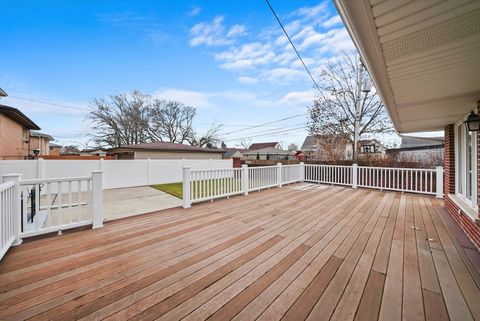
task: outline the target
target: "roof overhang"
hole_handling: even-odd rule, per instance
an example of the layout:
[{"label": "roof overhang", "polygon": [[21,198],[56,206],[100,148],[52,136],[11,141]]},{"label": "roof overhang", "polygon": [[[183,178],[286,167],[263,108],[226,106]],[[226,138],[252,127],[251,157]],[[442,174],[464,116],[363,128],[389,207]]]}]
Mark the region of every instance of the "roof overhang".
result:
[{"label": "roof overhang", "polygon": [[0,105],[0,112],[13,120],[18,123],[29,129],[35,130],[39,130],[42,129],[29,118],[19,110],[16,108],[8,106],[2,105]]},{"label": "roof overhang", "polygon": [[476,103],[480,98],[480,1],[455,0],[437,1],[427,1],[417,0],[406,3],[402,1],[357,0],[335,0],[335,5],[365,64],[395,126],[399,132],[412,132],[441,130],[447,125],[462,119],[469,111],[476,109]]}]

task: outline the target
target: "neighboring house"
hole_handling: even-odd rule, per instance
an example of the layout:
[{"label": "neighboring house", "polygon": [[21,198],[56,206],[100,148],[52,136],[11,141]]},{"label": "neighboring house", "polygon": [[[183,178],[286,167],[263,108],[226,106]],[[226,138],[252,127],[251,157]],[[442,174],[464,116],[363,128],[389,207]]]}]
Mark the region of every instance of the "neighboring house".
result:
[{"label": "neighboring house", "polygon": [[373,0],[335,0],[335,4],[344,23],[356,46],[397,131],[403,133],[408,133],[443,130],[445,147],[444,186],[444,206],[452,218],[480,250],[480,219],[479,212],[480,190],[480,167],[478,161],[480,149],[480,141],[477,131],[469,130],[464,123],[467,117],[474,121],[480,111],[480,56],[478,52],[480,41],[480,1],[466,3],[456,0],[447,0],[433,3],[427,8],[422,1],[416,1],[400,7],[393,2],[382,2],[382,8]]},{"label": "neighboring house", "polygon": [[256,159],[263,160],[286,160],[293,159],[295,154],[294,152],[287,151],[272,147],[268,147],[266,148],[250,150],[243,153],[244,159],[247,160],[252,160]]},{"label": "neighboring house", "polygon": [[222,149],[217,149],[205,148],[181,144],[165,142],[154,142],[148,143],[122,146],[115,148],[107,149],[107,153],[110,155],[114,155],[117,159],[221,159],[225,151]]},{"label": "neighboring house", "polygon": [[252,150],[256,150],[268,148],[275,148],[281,150],[282,148],[279,142],[267,142],[263,143],[252,143],[248,150],[250,151]]},{"label": "neighboring house", "polygon": [[49,155],[52,156],[59,156],[63,148],[63,146],[55,143],[49,142]]},{"label": "neighboring house", "polygon": [[29,148],[30,155],[49,155],[50,151],[49,145],[51,140],[52,142],[54,139],[53,137],[47,134],[37,131],[30,131]]},{"label": "neighboring house", "polygon": [[0,159],[24,159],[30,156],[29,150],[30,130],[40,130],[40,127],[19,110],[10,106],[0,105]]},{"label": "neighboring house", "polygon": [[420,137],[400,135],[401,139],[401,148],[387,149],[386,153],[398,161],[415,162],[428,166],[443,165],[444,145],[444,137]]},{"label": "neighboring house", "polygon": [[379,141],[375,139],[370,139],[372,140],[362,140],[358,141],[358,144],[359,156],[369,156],[380,157],[384,157],[386,151],[386,147],[379,142]]},{"label": "neighboring house", "polygon": [[325,161],[332,161],[334,157],[336,161],[337,160],[351,159],[352,155],[352,148],[351,144],[341,137],[337,140],[338,136],[333,136],[319,135],[315,136],[311,135],[307,135],[305,139],[300,150],[303,152],[305,158],[309,159],[313,159]]},{"label": "neighboring house", "polygon": [[227,148],[224,154],[223,153],[223,158],[225,159],[242,158],[243,156],[243,154],[241,153],[248,151],[244,149],[231,148]]}]

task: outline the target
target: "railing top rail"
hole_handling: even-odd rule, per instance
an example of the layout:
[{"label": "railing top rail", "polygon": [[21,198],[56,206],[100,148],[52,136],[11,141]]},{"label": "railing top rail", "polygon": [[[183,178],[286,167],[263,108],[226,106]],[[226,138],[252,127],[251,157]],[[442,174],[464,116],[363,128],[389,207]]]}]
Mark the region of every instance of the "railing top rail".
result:
[{"label": "railing top rail", "polygon": [[209,172],[220,171],[224,171],[237,170],[238,171],[242,169],[243,168],[217,168],[215,169],[191,169],[191,173],[198,172]]},{"label": "railing top rail", "polygon": [[86,176],[82,177],[75,177],[55,178],[50,178],[36,179],[20,180],[20,185],[30,185],[44,183],[64,182],[73,181],[79,181],[92,180],[92,176]]},{"label": "railing top rail", "polygon": [[337,167],[346,168],[350,168],[353,166],[349,165],[336,165],[320,164],[305,164],[305,166],[313,166],[330,167]]},{"label": "railing top rail", "polygon": [[358,166],[358,168],[362,168],[377,169],[381,169],[398,170],[402,170],[419,171],[423,171],[434,172],[437,170],[435,169],[416,168],[410,168],[392,167],[383,167],[365,166]]},{"label": "railing top rail", "polygon": [[282,167],[300,167],[303,165],[299,164],[290,164],[286,165],[282,165]]},{"label": "railing top rail", "polygon": [[256,166],[250,167],[249,165],[248,169],[250,170],[250,169],[254,170],[261,169],[269,169],[274,168],[275,170],[276,166],[277,165],[274,165],[270,166]]},{"label": "railing top rail", "polygon": [[5,190],[15,185],[15,182],[13,181],[8,181],[10,182],[1,183],[0,186],[0,192]]}]

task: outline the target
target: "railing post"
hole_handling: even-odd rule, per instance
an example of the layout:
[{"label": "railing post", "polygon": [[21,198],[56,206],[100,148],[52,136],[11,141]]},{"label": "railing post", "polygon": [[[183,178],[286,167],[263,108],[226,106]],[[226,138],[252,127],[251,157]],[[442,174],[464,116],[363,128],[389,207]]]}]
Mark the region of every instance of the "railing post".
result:
[{"label": "railing post", "polygon": [[99,170],[92,172],[92,228],[94,229],[98,228],[103,227],[103,187],[102,180],[103,172]]},{"label": "railing post", "polygon": [[278,187],[282,187],[282,163],[277,163],[277,169],[276,167],[277,173],[277,185]]},{"label": "railing post", "polygon": [[183,171],[182,175],[183,179],[183,207],[186,208],[190,208],[191,206],[191,197],[190,193],[191,193],[190,187],[191,173],[191,168],[189,167],[183,167]]},{"label": "railing post", "polygon": [[439,198],[443,198],[443,167],[441,166],[437,166],[436,169],[436,197]]},{"label": "railing post", "polygon": [[305,164],[304,162],[300,162],[300,182],[304,183],[303,182],[305,181]]},{"label": "railing post", "polygon": [[13,220],[15,239],[13,245],[19,245],[22,243],[22,239],[20,238],[21,228],[21,221],[22,217],[21,208],[20,185],[22,174],[13,173],[11,174],[3,175],[3,182],[8,182],[13,181],[15,185],[13,190],[15,201],[13,205],[13,213],[14,211]]},{"label": "railing post", "polygon": [[353,164],[352,167],[352,188],[357,188],[358,182],[358,166],[357,164]]},{"label": "railing post", "polygon": [[248,171],[248,166],[247,164],[243,164],[242,167],[241,175],[242,185],[243,194],[246,195],[248,195],[249,180]]}]

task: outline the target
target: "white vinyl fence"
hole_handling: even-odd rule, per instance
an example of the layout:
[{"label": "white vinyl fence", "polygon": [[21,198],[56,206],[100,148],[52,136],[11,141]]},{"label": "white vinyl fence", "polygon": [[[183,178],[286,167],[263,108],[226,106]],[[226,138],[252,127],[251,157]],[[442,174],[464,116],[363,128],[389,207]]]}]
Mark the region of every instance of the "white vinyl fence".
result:
[{"label": "white vinyl fence", "polygon": [[226,171],[221,169],[205,170],[191,170],[185,166],[183,178],[183,200],[185,209],[190,207],[192,202],[199,202],[239,194],[247,195],[251,191],[274,187],[280,187],[284,184],[299,182],[308,182],[325,184],[349,186],[353,188],[357,187],[434,195],[439,198],[443,198],[443,167],[438,167],[434,169],[395,168],[357,166],[356,164],[350,166],[328,165],[316,165],[299,163],[299,165],[285,165],[254,167],[243,165],[242,169],[235,169],[231,171]]},{"label": "white vinyl fence", "polygon": [[[106,189],[121,188],[178,182],[182,181],[182,167],[190,167],[196,169],[229,169],[233,168],[233,164],[232,160],[213,159],[172,159],[118,160],[47,160],[40,159],[36,160],[0,160],[0,176],[12,173],[17,173],[22,174],[22,179],[41,179],[58,178],[79,177],[90,176],[92,171],[101,170],[103,173],[103,187]],[[73,191],[77,191],[78,185],[72,186]],[[56,191],[56,186],[52,186],[52,191]],[[84,184],[81,188],[85,188]]]}]

